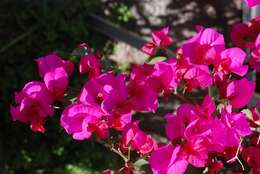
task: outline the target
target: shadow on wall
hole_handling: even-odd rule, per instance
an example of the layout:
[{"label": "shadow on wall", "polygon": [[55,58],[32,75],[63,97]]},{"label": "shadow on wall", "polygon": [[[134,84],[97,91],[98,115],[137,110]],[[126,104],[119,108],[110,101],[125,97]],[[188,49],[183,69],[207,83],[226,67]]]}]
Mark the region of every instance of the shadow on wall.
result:
[{"label": "shadow on wall", "polygon": [[[195,25],[201,25],[207,27],[216,27],[220,32],[224,33],[227,41],[229,41],[229,29],[232,24],[241,21],[242,15],[242,0],[197,0],[124,0],[121,2],[130,6],[133,16],[133,20],[125,24],[127,28],[133,31],[146,38],[150,38],[151,29],[155,29],[159,28],[164,25],[169,25],[171,28],[171,33],[169,33],[173,36],[175,43],[174,48],[180,44],[183,41],[191,36],[195,33]],[[106,0],[104,4],[108,11],[112,4],[116,3],[116,0]]]}]

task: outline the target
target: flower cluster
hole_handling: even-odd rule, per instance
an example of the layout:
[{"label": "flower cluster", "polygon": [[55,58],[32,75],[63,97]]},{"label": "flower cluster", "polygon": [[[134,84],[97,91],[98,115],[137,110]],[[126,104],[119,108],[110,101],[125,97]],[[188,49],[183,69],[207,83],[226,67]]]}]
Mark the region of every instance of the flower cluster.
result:
[{"label": "flower cluster", "polygon": [[13,121],[17,120],[23,122],[29,122],[32,130],[42,132],[46,131],[43,125],[45,122],[47,117],[52,116],[54,112],[53,103],[62,99],[67,88],[68,87],[69,77],[73,70],[73,65],[71,61],[65,61],[60,58],[56,53],[51,53],[45,57],[37,58],[39,73],[44,82],[38,81],[34,81],[27,83],[21,92],[15,94],[15,98],[16,106],[11,106],[10,110]]},{"label": "flower cluster", "polygon": [[[146,44],[142,47],[142,51],[151,56],[149,61],[141,65],[132,65],[130,72],[105,71],[100,54],[84,53],[78,62],[78,70],[80,74],[89,74],[86,82],[68,106],[65,106],[60,118],[60,124],[74,140],[86,140],[96,136],[98,141],[122,157],[125,163],[122,168],[114,172],[110,170],[104,170],[102,174],[118,173],[131,174],[136,167],[134,159],[148,161],[153,174],[184,174],[188,166],[203,168],[211,174],[226,170],[246,172],[246,165],[256,174],[260,172],[260,150],[259,135],[260,119],[259,110],[260,102],[253,108],[245,109],[254,93],[256,84],[245,76],[254,68],[259,73],[260,51],[260,40],[259,17],[246,24],[236,24],[231,33],[234,43],[237,47],[228,48],[225,43],[223,35],[212,28],[197,27],[197,34],[183,43],[176,51],[176,56],[167,58],[163,56],[155,57],[158,50],[162,51],[173,43],[173,39],[168,35],[169,27],[165,27],[152,33],[152,42]],[[33,131],[45,132],[43,125],[47,118],[53,115],[55,102],[63,102],[69,83],[69,77],[73,71],[73,62],[62,60],[55,52],[44,57],[37,59],[40,75],[44,82],[34,81],[27,83],[20,93],[15,94],[15,105],[10,109],[13,120],[24,122],[29,122]],[[138,113],[157,113],[161,96],[166,103],[168,98],[172,97],[183,102],[177,109],[175,113],[169,113],[165,115],[165,130],[168,141],[163,144],[151,134],[146,133],[139,124],[142,120],[138,117]],[[195,101],[187,98],[187,94],[196,94]],[[88,45],[82,44],[79,49],[89,49]],[[251,48],[248,56],[244,48]],[[249,57],[249,67],[246,62]],[[199,95],[204,95],[203,100]],[[232,164],[235,167],[229,168]]]},{"label": "flower cluster", "polygon": [[[209,166],[210,173],[216,173],[216,169],[211,166],[213,162],[221,162],[215,159],[222,158],[233,163],[232,156],[224,152],[229,148],[238,147],[241,140],[240,139],[252,134],[249,124],[244,113],[240,112],[236,113],[232,111],[232,106],[228,105],[222,108],[219,115],[215,115],[215,104],[209,96],[206,96],[201,106],[198,105],[184,104],[178,107],[176,115],[170,114],[166,115],[167,122],[166,127],[166,132],[167,136],[172,143],[161,147],[153,152],[150,158],[150,163],[154,174],[155,173],[174,173],[169,171],[175,171],[178,167],[180,173],[185,173],[188,163],[197,168]],[[170,158],[160,159],[164,162],[158,163],[157,159],[166,156]],[[217,169],[221,170],[222,168]],[[236,158],[235,153],[234,156]]]}]

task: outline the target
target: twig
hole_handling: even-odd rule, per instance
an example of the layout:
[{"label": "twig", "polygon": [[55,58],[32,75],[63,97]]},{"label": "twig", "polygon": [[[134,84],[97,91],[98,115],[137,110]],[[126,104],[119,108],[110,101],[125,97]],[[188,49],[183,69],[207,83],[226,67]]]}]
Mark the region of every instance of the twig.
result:
[{"label": "twig", "polygon": [[28,31],[21,35],[17,37],[4,46],[0,49],[0,53],[4,52],[11,47],[21,41],[25,38],[30,35],[35,31],[37,30],[35,29],[38,29],[40,25],[38,24],[34,26],[29,29]]},{"label": "twig", "polygon": [[242,142],[244,140],[241,139],[238,147],[236,153],[235,157],[234,157],[227,161],[227,163],[237,160],[238,162],[241,166],[243,171],[245,170],[244,166],[242,162],[239,158],[238,156],[241,148]]},{"label": "twig", "polygon": [[101,144],[105,147],[109,149],[113,152],[117,154],[123,159],[126,164],[129,160],[126,156],[123,155],[125,154],[123,154],[118,150],[113,147],[105,142],[97,139],[96,141]]},{"label": "twig", "polygon": [[129,145],[128,150],[128,161],[130,161],[131,157],[131,147]]},{"label": "twig", "polygon": [[178,95],[173,93],[173,96],[177,98],[186,103],[192,103],[190,101],[183,96],[182,95]]},{"label": "twig", "polygon": [[128,158],[125,157],[121,152],[116,149],[112,147],[111,150],[112,151],[117,154],[121,157],[122,157],[122,158],[126,164],[129,160],[128,159]]},{"label": "twig", "polygon": [[208,87],[208,95],[212,97],[212,88],[210,87]]}]

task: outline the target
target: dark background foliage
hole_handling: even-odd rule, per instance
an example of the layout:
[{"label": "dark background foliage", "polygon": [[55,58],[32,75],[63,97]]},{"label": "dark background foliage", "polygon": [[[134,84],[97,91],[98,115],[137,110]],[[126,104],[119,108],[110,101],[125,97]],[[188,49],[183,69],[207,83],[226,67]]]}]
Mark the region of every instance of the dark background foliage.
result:
[{"label": "dark background foliage", "polygon": [[[25,83],[34,80],[39,80],[39,76],[35,59],[52,51],[56,51],[65,58],[69,58],[69,56],[75,47],[82,42],[88,42],[97,50],[104,50],[105,57],[113,51],[113,44],[110,39],[103,35],[92,30],[90,25],[86,22],[86,17],[90,14],[101,15],[107,19],[133,31],[144,37],[150,35],[141,31],[146,29],[157,28],[165,24],[170,25],[174,30],[170,31],[174,38],[175,42],[179,43],[189,36],[182,29],[194,32],[196,24],[203,24],[207,26],[213,26],[218,28],[228,36],[228,31],[231,24],[240,20],[241,14],[241,10],[234,5],[234,1],[218,0],[219,1],[201,0],[194,1],[186,0],[173,0],[167,6],[167,12],[163,15],[155,16],[162,21],[158,24],[154,24],[149,18],[149,9],[144,4],[146,1],[133,0],[135,1],[97,0],[55,0],[57,1],[45,0],[38,1],[30,0],[1,0],[0,5],[0,69],[1,73],[0,78],[0,173],[11,174],[18,174],[22,173],[31,174],[53,173],[58,174],[77,174],[100,173],[103,169],[110,168],[118,168],[120,163],[120,159],[100,144],[95,142],[94,138],[88,141],[80,142],[73,141],[59,126],[59,122],[60,110],[57,110],[57,114],[46,122],[46,134],[32,133],[28,125],[17,122],[12,122],[9,113],[9,106],[13,103],[14,91],[20,91]],[[86,77],[73,75],[75,79],[71,83],[72,87],[83,83]],[[184,22],[181,22],[183,18],[182,14],[190,14]],[[135,8],[136,14],[131,14],[129,8]],[[212,8],[214,13],[207,13],[207,8]],[[195,3],[194,8],[188,8],[191,2]],[[229,15],[225,14],[229,11]],[[137,16],[135,19],[133,15]]]}]

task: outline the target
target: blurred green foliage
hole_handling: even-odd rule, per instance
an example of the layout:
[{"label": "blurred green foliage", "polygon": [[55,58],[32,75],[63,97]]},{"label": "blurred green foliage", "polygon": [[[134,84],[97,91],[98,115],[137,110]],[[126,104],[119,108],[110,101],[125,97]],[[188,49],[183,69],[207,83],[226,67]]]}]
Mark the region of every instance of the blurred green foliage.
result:
[{"label": "blurred green foliage", "polygon": [[[25,83],[34,80],[40,80],[35,59],[52,51],[56,51],[66,58],[79,43],[84,42],[90,43],[92,47],[101,50],[105,50],[105,55],[111,53],[113,45],[105,36],[90,30],[85,18],[89,13],[101,14],[104,10],[99,0],[62,0],[51,1],[43,0],[39,1],[29,0],[1,0],[0,5],[0,70],[1,70],[0,83],[0,174],[3,169],[5,174],[43,174],[47,173],[62,174],[95,174],[107,168],[117,168],[121,162],[119,158],[101,145],[92,140],[82,142],[74,141],[59,126],[59,118],[62,110],[57,110],[55,116],[46,122],[46,134],[35,133],[31,132],[29,125],[11,121],[9,110],[9,105],[15,102],[13,100],[15,91],[20,91]],[[86,76],[77,76],[71,83],[72,86],[78,86],[86,81]],[[120,14],[125,12],[124,8],[123,11],[119,9]]]},{"label": "blurred green foliage", "polygon": [[128,6],[124,4],[120,4],[115,7],[113,8],[117,9],[115,11],[116,13],[114,15],[118,21],[125,22],[127,22],[133,17],[131,12]]}]

